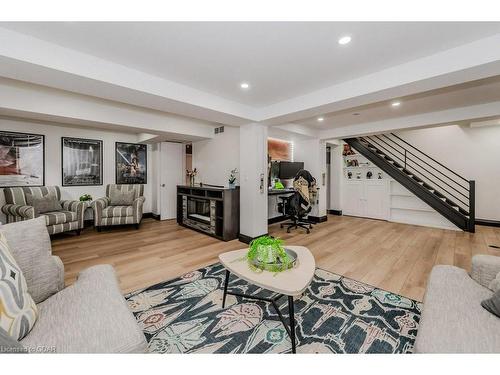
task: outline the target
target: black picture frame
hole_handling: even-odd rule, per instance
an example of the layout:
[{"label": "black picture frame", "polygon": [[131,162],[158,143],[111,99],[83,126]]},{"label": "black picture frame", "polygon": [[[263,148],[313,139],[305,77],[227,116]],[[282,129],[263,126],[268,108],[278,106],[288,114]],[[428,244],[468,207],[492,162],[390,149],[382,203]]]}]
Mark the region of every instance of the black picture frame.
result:
[{"label": "black picture frame", "polygon": [[[62,186],[68,187],[75,186],[99,186],[103,185],[103,141],[101,140],[84,138],[68,137],[61,137],[61,178]],[[81,151],[87,151],[91,155],[85,155],[85,161],[75,159],[70,161],[66,160],[65,155],[65,148],[70,149],[69,144],[77,145],[81,145]],[[95,154],[94,149],[86,150],[84,146],[99,148]],[[78,166],[74,164],[78,162]]]},{"label": "black picture frame", "polygon": [[[45,135],[39,134],[0,130],[0,188],[15,187],[37,187],[45,185]],[[28,142],[37,142],[41,144],[40,156],[38,162],[35,157],[36,162],[40,163],[36,169],[38,169],[42,175],[37,178],[40,182],[34,180],[37,176],[33,174],[24,176],[25,183],[18,183],[22,182],[21,177],[18,179],[9,176],[22,176],[22,174],[7,172],[17,167],[12,167],[14,157],[16,166],[20,164],[21,157],[19,152],[13,149],[23,147],[23,143]],[[32,183],[28,182],[30,178],[34,182]],[[18,145],[15,144],[17,138]]]},{"label": "black picture frame", "polygon": [[[148,152],[146,144],[122,142],[115,142],[115,184],[147,184],[147,166]],[[129,168],[136,163],[139,168],[136,167],[134,172],[132,174]]]}]

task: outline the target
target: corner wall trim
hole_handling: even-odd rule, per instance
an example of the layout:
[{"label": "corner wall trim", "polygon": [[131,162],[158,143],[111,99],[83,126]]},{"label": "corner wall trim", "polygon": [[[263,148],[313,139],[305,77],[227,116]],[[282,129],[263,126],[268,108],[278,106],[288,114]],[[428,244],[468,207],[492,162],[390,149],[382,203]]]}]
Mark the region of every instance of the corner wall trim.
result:
[{"label": "corner wall trim", "polygon": [[251,237],[240,233],[238,237],[239,241],[244,243],[248,244],[255,239],[260,237],[268,235],[268,233],[263,234],[255,237]]},{"label": "corner wall trim", "polygon": [[327,221],[328,219],[327,215],[319,216],[310,216],[310,215],[306,218],[312,222],[315,223],[319,223]]},{"label": "corner wall trim", "polygon": [[156,220],[160,220],[160,215],[155,214],[151,212],[147,212],[149,213],[143,213],[143,218],[152,218]]},{"label": "corner wall trim", "polygon": [[500,221],[483,219],[475,219],[475,224],[478,225],[488,226],[495,227],[500,227]]},{"label": "corner wall trim", "polygon": [[336,215],[338,216],[342,216],[342,210],[329,209],[328,212],[328,214]]}]

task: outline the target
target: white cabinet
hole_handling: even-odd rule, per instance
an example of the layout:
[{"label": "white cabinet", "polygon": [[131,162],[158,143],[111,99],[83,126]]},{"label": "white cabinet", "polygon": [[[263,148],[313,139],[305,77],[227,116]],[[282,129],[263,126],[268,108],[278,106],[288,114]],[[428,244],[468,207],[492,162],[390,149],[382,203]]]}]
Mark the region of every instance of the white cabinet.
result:
[{"label": "white cabinet", "polygon": [[389,189],[388,180],[381,180],[361,179],[359,180],[344,180],[344,185],[342,191],[342,208],[343,214],[348,215],[388,220],[389,216]]}]

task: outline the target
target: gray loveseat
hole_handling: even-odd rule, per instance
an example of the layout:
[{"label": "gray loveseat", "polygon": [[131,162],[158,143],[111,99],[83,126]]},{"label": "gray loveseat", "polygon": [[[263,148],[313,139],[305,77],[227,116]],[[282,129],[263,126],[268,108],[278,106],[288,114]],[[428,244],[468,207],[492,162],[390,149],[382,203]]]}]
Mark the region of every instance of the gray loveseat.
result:
[{"label": "gray loveseat", "polygon": [[465,270],[457,267],[441,265],[434,267],[430,275],[424,300],[422,315],[415,344],[415,352],[420,353],[500,353],[500,319],[481,307],[481,301],[491,297],[493,293],[488,287],[490,283],[500,271],[500,257],[485,255],[475,255],[472,260],[472,268],[470,276]]},{"label": "gray loveseat", "polygon": [[76,282],[72,285],[64,288],[64,268],[60,259],[52,255],[50,238],[45,225],[45,218],[40,218],[9,224],[0,227],[5,236],[16,261],[23,272],[28,286],[28,290],[37,305],[39,313],[38,318],[32,330],[20,342],[29,352],[34,350],[63,353],[118,353],[145,352],[147,348],[146,340],[133,315],[129,310],[125,300],[121,293],[113,268],[109,265],[100,265],[91,267],[81,272]]},{"label": "gray loveseat", "polygon": [[[49,234],[55,234],[70,231],[76,231],[79,235],[84,226],[84,203],[76,200],[61,200],[61,192],[58,186],[45,186],[41,187],[21,187],[3,188],[6,204],[1,208],[2,212],[6,215],[7,223],[11,223],[31,219],[40,216],[44,218]],[[44,214],[36,214],[33,206],[28,204],[27,193],[39,198],[49,194],[56,196],[63,210],[42,213]]]}]

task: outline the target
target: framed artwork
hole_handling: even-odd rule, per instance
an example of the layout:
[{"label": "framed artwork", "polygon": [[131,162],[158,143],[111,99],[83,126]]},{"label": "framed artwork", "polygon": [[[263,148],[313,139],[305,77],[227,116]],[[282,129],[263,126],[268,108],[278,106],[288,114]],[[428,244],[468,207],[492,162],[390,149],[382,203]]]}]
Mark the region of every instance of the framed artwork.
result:
[{"label": "framed artwork", "polygon": [[103,184],[103,142],[99,140],[86,139],[66,137],[62,137],[62,186],[91,186]]},{"label": "framed artwork", "polygon": [[116,184],[147,184],[147,145],[143,144],[139,144],[116,142],[115,151]]},{"label": "framed artwork", "polygon": [[24,133],[0,131],[0,187],[31,186],[43,186],[45,183],[45,139],[43,135]]}]

